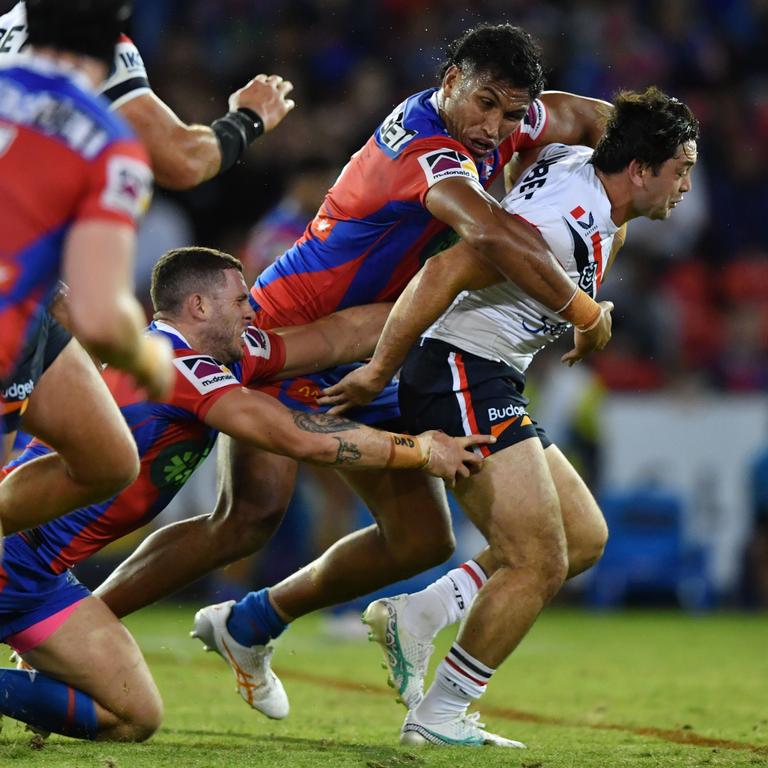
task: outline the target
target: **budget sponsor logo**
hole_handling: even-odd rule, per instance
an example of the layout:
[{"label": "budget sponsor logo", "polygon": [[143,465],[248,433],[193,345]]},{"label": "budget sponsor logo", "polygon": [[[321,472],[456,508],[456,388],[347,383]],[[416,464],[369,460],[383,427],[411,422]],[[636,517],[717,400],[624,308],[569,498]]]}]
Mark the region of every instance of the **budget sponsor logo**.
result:
[{"label": "budget sponsor logo", "polygon": [[502,407],[492,407],[488,408],[488,418],[490,422],[492,422],[526,415],[526,410],[524,406],[516,405],[511,403]]}]

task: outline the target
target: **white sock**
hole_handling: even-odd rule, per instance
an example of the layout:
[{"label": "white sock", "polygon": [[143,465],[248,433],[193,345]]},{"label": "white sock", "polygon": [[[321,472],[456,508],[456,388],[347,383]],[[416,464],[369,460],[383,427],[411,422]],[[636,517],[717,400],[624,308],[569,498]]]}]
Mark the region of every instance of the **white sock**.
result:
[{"label": "white sock", "polygon": [[446,656],[437,668],[433,683],[422,701],[416,709],[417,716],[424,721],[434,723],[445,722],[463,714],[471,702],[479,698],[484,692],[495,670],[471,656],[455,642]]},{"label": "white sock", "polygon": [[469,560],[438,579],[422,591],[410,595],[402,615],[402,621],[405,628],[414,635],[423,640],[430,640],[442,629],[463,619],[479,589],[486,583],[487,577],[480,566],[473,560]]}]

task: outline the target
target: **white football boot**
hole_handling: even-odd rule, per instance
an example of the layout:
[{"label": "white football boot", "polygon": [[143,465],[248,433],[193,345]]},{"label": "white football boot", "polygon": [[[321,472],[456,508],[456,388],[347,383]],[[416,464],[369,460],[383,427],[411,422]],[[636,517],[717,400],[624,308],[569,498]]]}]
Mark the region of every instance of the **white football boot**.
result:
[{"label": "white football boot", "polygon": [[425,680],[429,660],[434,650],[434,646],[415,637],[401,625],[400,616],[409,598],[407,594],[389,598],[380,599],[369,604],[362,616],[362,622],[370,627],[369,639],[378,643],[383,649],[386,663],[385,667],[389,673],[388,684],[398,692],[398,701],[402,703],[410,710],[416,707],[423,697]]},{"label": "white football boot", "polygon": [[469,715],[461,715],[451,720],[440,723],[428,723],[420,720],[414,711],[408,711],[401,731],[400,744],[410,746],[434,745],[441,746],[492,746],[525,749],[525,744],[485,731],[483,723],[479,722],[480,713],[476,712]]},{"label": "white football boot", "polygon": [[239,694],[251,707],[274,719],[284,719],[289,713],[289,704],[287,695],[281,682],[272,670],[270,664],[273,648],[268,645],[243,646],[233,639],[227,628],[226,623],[235,600],[208,606],[201,609],[196,613],[193,628],[190,635],[201,640],[204,644],[206,651],[215,651],[229,664],[235,676]]}]

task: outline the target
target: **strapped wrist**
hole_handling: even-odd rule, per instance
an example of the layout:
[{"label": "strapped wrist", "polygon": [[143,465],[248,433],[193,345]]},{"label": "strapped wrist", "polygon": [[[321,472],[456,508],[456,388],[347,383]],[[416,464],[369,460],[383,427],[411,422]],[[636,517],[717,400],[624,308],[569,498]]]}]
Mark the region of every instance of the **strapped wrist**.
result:
[{"label": "strapped wrist", "polygon": [[234,165],[254,140],[264,133],[264,124],[258,114],[249,108],[242,107],[225,115],[213,122],[211,127],[219,143],[221,158],[219,173],[223,173]]},{"label": "strapped wrist", "polygon": [[415,469],[421,469],[428,465],[431,456],[431,446],[427,446],[425,440],[419,437],[413,437],[406,435],[390,434],[391,444],[389,457],[386,464],[386,468]]},{"label": "strapped wrist", "polygon": [[577,287],[572,296],[566,304],[558,313],[563,319],[569,322],[575,327],[582,332],[590,330],[595,327],[598,322],[601,315],[601,309],[599,304],[584,291]]}]

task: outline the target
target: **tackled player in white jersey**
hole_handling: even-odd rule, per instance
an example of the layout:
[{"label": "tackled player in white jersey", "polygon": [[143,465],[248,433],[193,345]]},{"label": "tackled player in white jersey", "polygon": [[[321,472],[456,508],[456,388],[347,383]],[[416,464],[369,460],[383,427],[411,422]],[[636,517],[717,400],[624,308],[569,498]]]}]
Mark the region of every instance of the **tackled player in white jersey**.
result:
[{"label": "tackled player in white jersey", "polygon": [[[447,574],[422,592],[373,602],[363,615],[372,635],[384,648],[391,679],[408,709],[400,740],[407,744],[523,746],[487,731],[466,708],[484,692],[496,669],[513,651],[565,580],[587,569],[599,559],[607,539],[605,520],[588,488],[568,461],[530,416],[523,393],[526,370],[536,352],[557,339],[569,327],[464,247],[432,257],[407,287],[391,313],[371,362],[326,391],[326,401],[339,403],[337,410],[368,401],[403,362],[398,395],[407,430],[442,429],[451,436],[481,431],[493,434],[498,442],[480,449],[487,457],[482,472],[458,483],[454,492],[463,509],[487,539],[490,546],[474,560]],[[622,241],[626,222],[637,217],[666,219],[691,187],[691,172],[697,156],[698,123],[687,106],[652,87],[641,93],[621,92],[597,149],[551,145],[523,161],[531,162],[502,205],[534,226],[573,280],[593,297]],[[434,635],[445,626],[466,617],[456,641],[437,669],[432,687],[423,696],[423,683]],[[574,347],[560,359],[570,365],[582,358],[578,331]]]}]

